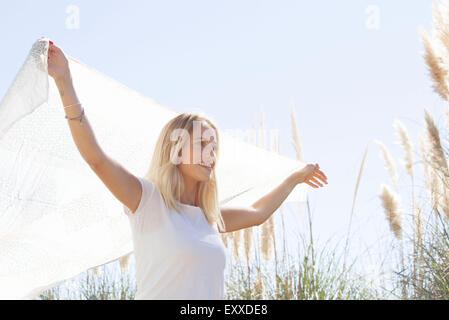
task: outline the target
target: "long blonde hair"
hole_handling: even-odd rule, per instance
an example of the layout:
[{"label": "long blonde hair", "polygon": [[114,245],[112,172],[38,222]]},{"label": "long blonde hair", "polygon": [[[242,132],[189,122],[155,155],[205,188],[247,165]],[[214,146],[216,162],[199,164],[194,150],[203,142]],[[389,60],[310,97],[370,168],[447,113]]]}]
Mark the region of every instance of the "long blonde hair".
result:
[{"label": "long blonde hair", "polygon": [[[163,128],[158,138],[152,158],[150,166],[145,178],[153,182],[158,188],[168,208],[180,213],[181,209],[178,203],[185,188],[183,177],[176,164],[172,160],[174,155],[178,155],[178,153],[189,140],[184,134],[180,139],[175,141],[170,137],[175,130],[184,129],[180,131],[184,133],[188,132],[192,134],[194,121],[206,122],[209,126],[215,130],[217,140],[216,161],[217,163],[219,156],[219,138],[218,127],[212,119],[206,116],[201,112],[187,112],[178,115],[169,121]],[[215,172],[216,162],[214,168],[212,171],[210,180],[206,182],[201,181],[197,190],[197,197],[199,206],[203,211],[209,224],[218,223],[218,227],[221,232],[224,232],[225,228],[224,222],[220,212],[216,176]]]}]

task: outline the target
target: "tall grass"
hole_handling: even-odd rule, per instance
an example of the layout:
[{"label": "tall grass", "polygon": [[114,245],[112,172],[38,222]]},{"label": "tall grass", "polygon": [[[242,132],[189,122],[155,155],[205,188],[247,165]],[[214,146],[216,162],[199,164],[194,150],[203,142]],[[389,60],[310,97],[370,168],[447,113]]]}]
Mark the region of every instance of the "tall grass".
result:
[{"label": "tall grass", "polygon": [[[449,293],[449,187],[448,180],[449,176],[448,153],[447,147],[448,141],[446,132],[446,138],[442,141],[440,131],[429,110],[424,108],[424,132],[419,137],[420,155],[425,184],[423,188],[426,192],[420,200],[415,194],[416,185],[414,176],[415,168],[413,146],[404,125],[396,120],[395,127],[405,154],[405,159],[401,162],[411,179],[412,191],[412,208],[405,221],[400,220],[393,212],[398,210],[400,203],[400,196],[386,187],[381,195],[385,211],[393,233],[401,243],[400,247],[402,259],[401,263],[397,265],[396,272],[399,276],[396,288],[402,292],[402,298],[417,299],[449,299]],[[432,34],[430,36],[424,29],[420,30],[421,38],[424,48],[424,58],[430,72],[434,90],[447,102],[449,95],[449,0],[435,1],[433,7],[433,13]],[[449,110],[446,103],[446,130],[449,130]],[[400,238],[398,231],[407,230],[404,239]]]}]

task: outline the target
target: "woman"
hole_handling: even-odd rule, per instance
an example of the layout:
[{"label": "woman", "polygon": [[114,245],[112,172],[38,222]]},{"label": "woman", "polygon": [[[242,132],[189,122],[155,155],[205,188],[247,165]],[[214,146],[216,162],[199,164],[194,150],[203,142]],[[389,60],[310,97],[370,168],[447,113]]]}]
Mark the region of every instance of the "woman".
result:
[{"label": "woman", "polygon": [[259,225],[268,219],[278,208],[298,183],[306,183],[315,188],[323,185],[319,180],[327,184],[327,178],[318,165],[308,164],[303,169],[293,172],[275,189],[248,207],[219,207],[215,171],[219,150],[219,137],[217,127],[213,121],[201,114],[183,113],[168,122],[164,127],[158,139],[148,173],[143,177],[134,176],[118,163],[106,155],[98,144],[73,85],[67,58],[59,47],[50,42],[48,57],[48,72],[58,87],[73,138],[82,157],[111,192],[123,205],[124,213],[128,216],[132,232],[136,265],[137,299],[224,299],[224,287],[225,250],[219,233],[230,232]]}]

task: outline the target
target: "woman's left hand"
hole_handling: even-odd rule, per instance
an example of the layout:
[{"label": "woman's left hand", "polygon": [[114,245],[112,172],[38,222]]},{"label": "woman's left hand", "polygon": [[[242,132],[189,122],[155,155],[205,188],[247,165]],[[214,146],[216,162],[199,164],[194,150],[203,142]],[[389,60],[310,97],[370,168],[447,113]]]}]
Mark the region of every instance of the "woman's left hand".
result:
[{"label": "woman's left hand", "polygon": [[318,186],[323,186],[323,184],[318,180],[320,180],[326,184],[328,184],[326,175],[321,171],[318,164],[307,164],[305,167],[294,173],[296,178],[295,180],[299,183],[305,183],[315,188],[318,188]]}]

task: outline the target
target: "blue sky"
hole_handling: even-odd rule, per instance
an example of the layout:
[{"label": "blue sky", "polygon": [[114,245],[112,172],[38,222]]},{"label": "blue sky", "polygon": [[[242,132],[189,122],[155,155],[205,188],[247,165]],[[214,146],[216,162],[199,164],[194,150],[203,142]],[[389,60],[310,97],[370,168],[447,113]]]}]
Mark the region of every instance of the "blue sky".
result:
[{"label": "blue sky", "polygon": [[[35,40],[43,35],[49,37],[70,55],[135,90],[180,112],[195,109],[200,109],[215,118],[223,129],[247,129],[259,120],[260,110],[264,110],[267,129],[280,129],[282,153],[294,158],[295,154],[291,145],[290,100],[294,99],[303,149],[306,162],[317,162],[329,178],[329,185],[320,189],[310,189],[311,204],[318,236],[325,239],[345,229],[349,218],[357,175],[365,148],[373,138],[383,141],[397,160],[403,156],[393,129],[393,120],[398,119],[406,125],[416,147],[418,133],[423,130],[424,106],[429,108],[441,127],[443,121],[443,103],[433,91],[421,53],[423,49],[419,40],[418,26],[429,29],[431,20],[431,1],[381,0],[253,1],[30,1],[0,2],[0,28],[4,45],[1,55],[0,97],[5,93]],[[370,244],[389,232],[379,198],[380,184],[391,182],[376,145],[371,145],[369,152],[356,206],[354,228],[361,230],[361,242]],[[70,8],[79,8],[79,27],[72,29],[66,26],[73,13]],[[407,198],[410,182],[401,166],[400,171],[400,187]],[[422,179],[418,179],[417,184],[423,185]]]}]

